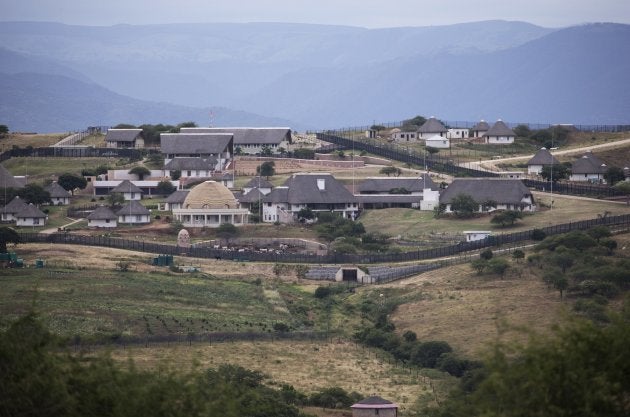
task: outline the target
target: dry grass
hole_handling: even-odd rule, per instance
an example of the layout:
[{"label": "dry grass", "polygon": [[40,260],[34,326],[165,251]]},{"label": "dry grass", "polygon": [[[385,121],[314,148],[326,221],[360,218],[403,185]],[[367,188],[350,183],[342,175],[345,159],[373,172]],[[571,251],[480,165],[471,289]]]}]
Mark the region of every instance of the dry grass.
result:
[{"label": "dry grass", "polygon": [[[522,221],[518,221],[514,227],[502,228],[490,223],[492,216],[486,215],[470,219],[460,219],[449,217],[435,219],[432,212],[398,208],[366,211],[360,218],[367,231],[384,233],[390,236],[399,236],[410,239],[423,239],[430,235],[445,234],[453,235],[459,234],[463,237],[463,230],[491,230],[496,234],[507,233],[574,221],[596,218],[607,212],[611,215],[626,214],[630,212],[630,208],[623,203],[553,194],[554,206],[553,210],[543,207],[537,212],[531,215],[526,214]],[[550,205],[551,197],[549,193],[534,192],[535,198],[539,205]]]},{"label": "dry grass", "polygon": [[47,147],[56,143],[69,135],[66,133],[53,133],[49,134],[10,134],[1,140],[2,151],[10,149],[14,146],[24,148],[31,146],[35,148],[40,147]]},{"label": "dry grass", "polygon": [[[214,367],[227,363],[239,365],[252,370],[258,370],[268,375],[274,382],[291,384],[300,391],[311,393],[326,387],[339,386],[348,391],[356,391],[366,396],[376,394],[401,404],[401,411],[405,411],[420,397],[424,397],[427,405],[432,403],[432,396],[427,378],[393,366],[375,356],[375,353],[345,341],[316,342],[276,341],[272,342],[236,342],[195,345],[162,346],[147,348],[141,347],[113,352],[114,357],[121,360],[131,357],[138,366],[155,368],[162,363],[168,363],[179,369],[186,369],[193,366],[193,361],[201,368]],[[451,383],[449,377],[435,375],[439,380],[437,384]]]},{"label": "dry grass", "polygon": [[[165,268],[151,266],[147,262],[154,256],[150,254],[103,247],[91,247],[75,245],[45,244],[21,244],[15,249],[28,265],[33,265],[36,259],[44,259],[48,266],[52,267],[56,265],[74,268],[88,267],[97,270],[115,270],[117,262],[124,260],[131,263],[131,269],[140,272],[161,271]],[[232,261],[181,257],[175,257],[176,265],[191,265],[199,267],[201,272],[213,275],[227,275],[234,278],[249,278],[253,276],[271,278],[275,278],[272,264],[237,263]],[[287,275],[286,280],[292,280],[295,278]]]},{"label": "dry grass", "polygon": [[[548,289],[537,275],[529,272],[525,266],[513,264],[513,268],[503,280],[493,275],[477,275],[467,263],[437,270],[391,284],[388,286],[401,287],[410,292],[417,291],[423,294],[422,300],[402,305],[397,309],[392,318],[399,332],[410,330],[416,332],[420,340],[443,340],[448,342],[457,352],[476,359],[499,335],[505,325],[528,328],[540,332],[546,332],[560,315],[560,311],[567,307],[567,302],[560,300],[559,293]],[[505,335],[512,340],[522,340],[524,334],[514,334]],[[517,271],[524,269],[522,275]]]}]

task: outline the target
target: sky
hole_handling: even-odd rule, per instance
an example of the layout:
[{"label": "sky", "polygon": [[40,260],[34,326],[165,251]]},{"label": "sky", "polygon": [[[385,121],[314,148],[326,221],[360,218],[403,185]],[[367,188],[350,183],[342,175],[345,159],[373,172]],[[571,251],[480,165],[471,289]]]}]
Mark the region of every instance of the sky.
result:
[{"label": "sky", "polygon": [[283,22],[346,25],[371,28],[442,25],[495,19],[527,22],[546,27],[563,27],[590,22],[605,22],[630,23],[630,0],[0,0],[0,21],[47,21],[83,25],[92,25],[186,23],[243,22]]}]

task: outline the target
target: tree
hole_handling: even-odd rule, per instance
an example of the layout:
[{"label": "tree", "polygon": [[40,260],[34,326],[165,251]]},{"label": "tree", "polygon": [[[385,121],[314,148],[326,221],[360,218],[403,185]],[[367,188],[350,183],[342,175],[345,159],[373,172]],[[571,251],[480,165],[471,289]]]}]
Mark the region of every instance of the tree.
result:
[{"label": "tree", "polygon": [[601,238],[611,237],[611,232],[609,228],[605,226],[597,226],[587,231],[587,234],[593,238],[599,243]]},{"label": "tree", "polygon": [[337,156],[341,159],[345,159],[346,157],[345,152],[341,149],[337,151]]},{"label": "tree", "polygon": [[554,288],[558,290],[560,293],[560,297],[562,300],[563,296],[563,292],[568,288],[569,284],[567,278],[563,275],[557,275],[555,279],[553,280],[553,284]]},{"label": "tree", "polygon": [[552,165],[547,165],[543,166],[540,176],[547,181],[557,182],[561,180],[566,179],[569,177],[570,170],[568,166],[564,164],[556,164]]},{"label": "tree", "polygon": [[482,207],[483,210],[486,211],[490,209],[491,208],[496,208],[498,204],[497,203],[495,200],[489,199],[487,200],[486,200],[481,203]]},{"label": "tree", "polygon": [[513,259],[515,259],[517,263],[521,263],[519,262],[525,257],[525,253],[521,249],[517,249],[513,251],[512,255]]},{"label": "tree", "polygon": [[115,207],[120,206],[125,202],[124,197],[122,193],[111,193],[107,196],[107,200],[110,207]]},{"label": "tree", "polygon": [[8,135],[9,131],[9,129],[7,125],[0,124],[0,138],[5,136]]},{"label": "tree", "polygon": [[475,384],[466,390],[463,384],[459,395],[453,395],[444,406],[444,416],[460,417],[467,416],[508,417],[537,416],[555,417],[568,416],[615,416],[628,415],[628,393],[630,389],[630,321],[627,312],[610,317],[610,324],[604,326],[585,319],[575,318],[556,328],[551,335],[529,335],[527,345],[497,343],[493,348],[482,372],[478,376]]},{"label": "tree", "polygon": [[452,199],[451,204],[451,210],[455,213],[457,217],[463,218],[467,218],[472,217],[474,213],[478,210],[479,204],[475,201],[473,197],[467,194],[458,194]]},{"label": "tree", "polygon": [[386,175],[389,177],[390,175],[394,175],[397,177],[402,173],[401,169],[397,167],[392,166],[388,166],[380,169],[378,173]]},{"label": "tree", "polygon": [[519,211],[512,210],[508,210],[497,214],[491,219],[491,223],[495,224],[499,224],[503,227],[507,225],[513,226],[516,220],[523,218],[523,213]]},{"label": "tree", "polygon": [[545,239],[546,237],[546,233],[541,229],[533,229],[531,233],[531,239],[537,241],[541,241]]},{"label": "tree", "polygon": [[171,179],[174,181],[179,180],[181,176],[181,170],[174,170],[170,172]]},{"label": "tree", "polygon": [[79,189],[84,189],[87,185],[87,181],[84,177],[75,175],[70,173],[65,173],[60,175],[57,181],[60,186],[66,190],[71,192],[74,196],[74,190],[78,188]]},{"label": "tree", "polygon": [[424,149],[431,155],[433,155],[439,153],[440,149],[434,147],[428,146]]},{"label": "tree", "polygon": [[494,273],[498,275],[503,279],[505,273],[509,268],[509,264],[507,260],[503,258],[494,258],[489,261],[488,264],[489,269]]},{"label": "tree", "polygon": [[234,154],[238,156],[243,155],[243,151],[241,147],[240,146],[236,146],[234,150]]},{"label": "tree", "polygon": [[308,207],[304,207],[298,211],[297,217],[300,222],[304,222],[306,220],[312,220],[315,218],[315,214],[312,210],[312,209]]},{"label": "tree", "polygon": [[521,137],[526,138],[530,136],[532,132],[528,126],[523,124],[518,124],[513,130],[517,137]]},{"label": "tree", "polygon": [[620,181],[624,181],[625,179],[625,175],[623,169],[622,169],[618,167],[610,166],[612,167],[609,167],[604,175],[604,179],[605,178],[607,183],[612,186],[619,182]]},{"label": "tree", "polygon": [[486,249],[480,253],[480,258],[484,260],[489,260],[493,258],[493,253],[491,249]]},{"label": "tree", "polygon": [[287,152],[287,150],[283,147],[278,147],[278,149],[277,150],[280,155],[284,156]]},{"label": "tree", "polygon": [[622,193],[626,195],[627,200],[626,201],[627,204],[630,205],[630,182],[626,181],[621,181],[614,185],[614,188]]},{"label": "tree", "polygon": [[16,244],[21,241],[20,236],[13,228],[9,227],[0,227],[0,253],[7,253],[7,243],[12,243]]},{"label": "tree", "polygon": [[48,203],[51,201],[50,193],[40,186],[41,185],[30,183],[32,184],[28,184],[21,189],[17,193],[25,202],[30,203],[37,205]]},{"label": "tree", "polygon": [[166,180],[162,180],[157,184],[156,189],[156,193],[160,195],[169,195],[176,191],[176,187],[172,185],[171,181]]},{"label": "tree", "polygon": [[151,172],[150,171],[150,170],[143,166],[137,166],[133,168],[127,172],[131,175],[136,175],[141,182],[143,180],[145,176],[149,176]]},{"label": "tree", "polygon": [[482,275],[485,270],[488,266],[488,261],[483,258],[479,258],[481,259],[476,259],[471,262],[471,266],[477,273],[477,275]]},{"label": "tree", "polygon": [[274,161],[266,161],[257,167],[256,171],[258,175],[266,177],[267,179],[271,176],[275,175],[275,165]]},{"label": "tree", "polygon": [[273,155],[273,151],[272,150],[269,146],[265,145],[263,146],[262,146],[260,154],[262,156],[268,157]]}]

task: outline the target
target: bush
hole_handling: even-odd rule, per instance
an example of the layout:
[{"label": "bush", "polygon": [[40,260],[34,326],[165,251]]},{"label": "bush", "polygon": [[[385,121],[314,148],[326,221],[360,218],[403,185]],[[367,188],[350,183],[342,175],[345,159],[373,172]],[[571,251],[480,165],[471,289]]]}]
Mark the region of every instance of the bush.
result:
[{"label": "bush", "polygon": [[282,332],[280,333],[288,332],[290,329],[288,325],[282,322],[277,322],[273,324],[273,329],[277,332]]},{"label": "bush", "polygon": [[411,362],[416,365],[427,368],[435,368],[441,355],[452,352],[452,349],[448,343],[443,341],[428,341],[418,345],[411,355]]},{"label": "bush", "polygon": [[541,241],[545,239],[546,237],[546,233],[541,229],[533,229],[531,233],[531,239],[537,241]]},{"label": "bush", "polygon": [[315,290],[314,296],[317,298],[322,299],[327,297],[331,294],[331,290],[330,287],[320,286]]},{"label": "bush", "polygon": [[493,255],[493,253],[491,249],[486,249],[480,253],[480,258],[484,260],[488,260],[492,259]]},{"label": "bush", "polygon": [[323,407],[323,408],[340,409],[348,408],[353,404],[361,400],[363,396],[355,392],[349,393],[342,388],[338,387],[329,387],[331,388],[326,388],[312,394],[309,399],[309,405]]}]

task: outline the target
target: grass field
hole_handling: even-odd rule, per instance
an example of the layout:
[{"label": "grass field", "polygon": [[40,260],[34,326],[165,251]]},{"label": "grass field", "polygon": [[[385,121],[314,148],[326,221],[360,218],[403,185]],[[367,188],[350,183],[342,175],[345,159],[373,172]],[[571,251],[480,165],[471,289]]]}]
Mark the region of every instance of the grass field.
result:
[{"label": "grass field", "polygon": [[119,159],[115,158],[60,158],[19,157],[3,162],[3,166],[12,174],[18,176],[28,175],[30,180],[41,180],[50,179],[64,173],[70,173],[79,175],[83,169],[93,168],[102,165],[111,166],[115,166]]},{"label": "grass field", "polygon": [[[486,215],[470,219],[460,219],[449,217],[436,219],[432,212],[398,208],[375,210],[369,210],[363,213],[359,219],[364,225],[367,231],[384,233],[390,236],[400,236],[407,239],[415,240],[442,235],[459,235],[463,237],[463,230],[490,230],[496,233],[505,233],[542,227],[555,224],[594,218],[607,212],[612,215],[630,213],[630,207],[624,204],[602,200],[588,199],[582,199],[557,195],[553,195],[554,207],[551,211],[547,206],[532,214],[526,214],[522,221],[518,221],[514,227],[501,228],[490,223],[492,216]],[[550,194],[542,193],[533,193],[538,204],[549,205],[551,200]]]},{"label": "grass field", "polygon": [[4,151],[10,149],[14,146],[24,148],[31,146],[35,148],[40,147],[47,147],[56,143],[70,134],[66,133],[53,133],[51,134],[10,134],[6,137],[2,138],[0,141],[1,150]]},{"label": "grass field", "polygon": [[225,363],[236,364],[252,370],[258,370],[269,376],[272,381],[293,385],[296,389],[309,394],[323,388],[334,386],[340,386],[349,392],[356,391],[366,396],[376,394],[399,404],[401,412],[406,413],[413,406],[435,405],[435,396],[429,384],[429,379],[435,388],[438,399],[443,399],[454,385],[454,378],[443,373],[432,370],[410,370],[392,365],[381,355],[377,357],[375,352],[345,341],[335,339],[331,342],[299,342],[291,341],[259,342],[233,342],[223,343],[161,346],[128,348],[124,351],[120,349],[113,351],[113,357],[121,361],[131,357],[137,366],[156,368],[162,363],[169,363],[179,369],[188,369],[194,363],[201,368],[216,367]]}]

